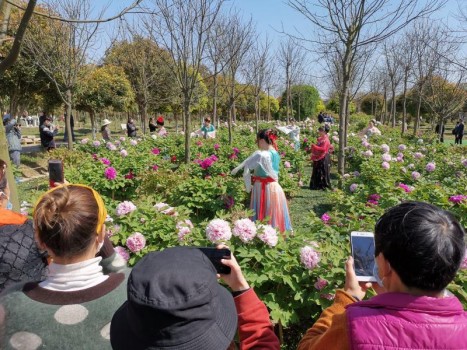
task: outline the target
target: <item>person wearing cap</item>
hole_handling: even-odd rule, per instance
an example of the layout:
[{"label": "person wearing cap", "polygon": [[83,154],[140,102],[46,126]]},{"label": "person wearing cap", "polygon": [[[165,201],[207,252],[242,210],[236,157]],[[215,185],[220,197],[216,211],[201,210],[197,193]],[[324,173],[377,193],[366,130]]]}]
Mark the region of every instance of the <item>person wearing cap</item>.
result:
[{"label": "person wearing cap", "polygon": [[107,119],[104,119],[102,123],[101,129],[101,133],[104,140],[109,141],[110,141],[111,133],[109,125],[111,124],[111,121]]},{"label": "person wearing cap", "polygon": [[58,134],[59,128],[58,124],[57,126],[52,125],[52,117],[48,116],[45,119],[44,123],[39,127],[40,131],[40,137],[42,146],[48,150],[46,151],[49,151],[56,148],[54,137]]},{"label": "person wearing cap", "polygon": [[233,339],[239,329],[240,349],[279,349],[280,345],[272,327],[267,309],[247,283],[235,258],[223,259],[223,263],[231,268],[231,274],[220,276],[233,291],[233,295],[218,283],[214,266],[210,261],[199,249],[191,247],[174,247],[158,252],[149,253],[135,265],[129,277],[127,289],[128,299],[115,313],[111,321],[110,335],[112,348],[116,350],[131,349],[136,350],[145,349],[186,350],[218,350],[235,349]]},{"label": "person wearing cap", "polygon": [[[39,249],[47,252],[51,260],[45,279],[20,284],[7,288],[0,299],[0,349],[29,348],[68,349],[72,348],[89,349],[110,348],[109,331],[111,318],[116,309],[126,298],[126,280],[128,272],[125,261],[114,252],[112,246],[105,243],[105,221],[107,214],[103,201],[99,194],[88,186],[67,184],[51,189],[38,200],[34,210],[33,219],[36,241]],[[109,251],[104,255],[108,258],[96,257],[96,253],[105,249]]]},{"label": "person wearing cap", "polygon": [[156,121],[157,127],[158,130],[157,135],[162,137],[166,137],[168,133],[164,126],[164,118],[161,116],[159,116]]}]

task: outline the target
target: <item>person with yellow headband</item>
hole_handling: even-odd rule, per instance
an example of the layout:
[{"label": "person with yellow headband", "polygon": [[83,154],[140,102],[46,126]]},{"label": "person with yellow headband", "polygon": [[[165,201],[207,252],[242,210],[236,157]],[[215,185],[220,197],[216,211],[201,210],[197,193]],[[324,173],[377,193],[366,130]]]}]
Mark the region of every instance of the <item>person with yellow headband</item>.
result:
[{"label": "person with yellow headband", "polygon": [[[106,210],[102,199],[98,193],[88,186],[67,184],[51,189],[39,199],[34,209],[33,221],[35,233],[35,239],[39,249],[46,251],[51,259],[46,277],[43,281],[27,282],[6,291],[0,301],[0,328],[4,337],[0,341],[0,348],[18,348],[18,344],[27,344],[29,348],[74,348],[91,349],[110,348],[109,335],[111,317],[116,309],[126,298],[126,280],[129,271],[121,258],[113,252],[111,245],[107,248],[112,251],[107,254],[108,258],[96,257],[96,253],[106,249],[104,245]],[[106,274],[111,270],[120,272]]]}]

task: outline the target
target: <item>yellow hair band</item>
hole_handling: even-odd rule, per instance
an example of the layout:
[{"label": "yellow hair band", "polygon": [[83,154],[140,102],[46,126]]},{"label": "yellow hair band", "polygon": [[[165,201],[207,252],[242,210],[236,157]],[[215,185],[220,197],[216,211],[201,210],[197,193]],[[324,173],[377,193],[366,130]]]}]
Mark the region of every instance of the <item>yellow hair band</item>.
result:
[{"label": "yellow hair band", "polygon": [[107,211],[104,204],[102,197],[92,188],[86,185],[78,184],[65,184],[53,188],[49,190],[42,195],[40,197],[36,203],[34,207],[34,213],[37,206],[42,200],[45,196],[58,189],[69,186],[73,186],[85,188],[91,190],[98,207],[98,221],[96,229],[96,233],[99,235],[102,231],[103,226],[107,215]]}]

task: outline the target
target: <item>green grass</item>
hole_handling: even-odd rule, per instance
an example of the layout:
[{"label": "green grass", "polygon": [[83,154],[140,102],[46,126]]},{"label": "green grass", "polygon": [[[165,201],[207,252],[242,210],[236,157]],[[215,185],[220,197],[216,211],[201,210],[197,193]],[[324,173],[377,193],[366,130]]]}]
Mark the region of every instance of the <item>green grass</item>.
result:
[{"label": "green grass", "polygon": [[[309,175],[304,177],[304,186],[301,187],[297,195],[290,200],[289,207],[292,224],[295,231],[301,231],[309,221],[309,216],[311,211],[315,212],[317,216],[320,216],[332,208],[332,203],[329,197],[330,190],[323,191],[321,190],[309,190],[309,183],[311,172],[311,167],[305,167],[304,173]],[[333,173],[331,175],[332,186],[337,186],[337,181]],[[333,171],[336,166],[333,164]]]}]

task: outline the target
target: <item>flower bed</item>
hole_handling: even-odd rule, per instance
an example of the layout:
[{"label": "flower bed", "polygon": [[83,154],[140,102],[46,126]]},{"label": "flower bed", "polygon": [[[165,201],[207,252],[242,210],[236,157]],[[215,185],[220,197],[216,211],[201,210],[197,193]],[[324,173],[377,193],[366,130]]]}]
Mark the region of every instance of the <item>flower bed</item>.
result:
[{"label": "flower bed", "polygon": [[[286,240],[266,223],[253,223],[247,218],[252,214],[248,209],[249,196],[244,191],[241,176],[231,177],[230,171],[256,149],[255,138],[247,126],[237,126],[233,146],[228,145],[226,129],[219,130],[217,140],[194,139],[192,143],[192,162],[183,165],[183,136],[174,135],[164,139],[147,138],[134,140],[122,138],[111,143],[86,141],[73,153],[61,150],[55,151],[55,155],[64,159],[67,179],[71,182],[89,184],[103,195],[110,214],[107,233],[118,247],[117,251],[132,264],[149,252],[177,245],[207,246],[220,241],[226,242],[235,253],[249,282],[253,285],[270,310],[272,319],[286,326],[302,322],[309,324],[331,303],[335,289],[344,285],[344,262],[349,253],[349,233],[354,230],[360,231],[373,230],[375,222],[386,209],[404,200],[417,200],[426,201],[451,211],[457,215],[465,228],[467,221],[467,164],[464,148],[441,145],[427,136],[423,139],[401,138],[398,131],[383,130],[384,136],[369,140],[362,140],[350,134],[347,152],[348,170],[342,181],[342,188],[331,192],[334,207],[319,218],[311,210],[307,223],[302,227],[296,227],[293,235]],[[304,131],[301,150],[295,153],[293,142],[281,137],[278,144],[282,159],[280,182],[288,197],[293,199],[301,184],[304,164],[309,157],[310,144],[317,136],[312,132]],[[449,287],[467,307],[467,272],[463,269]]]}]

